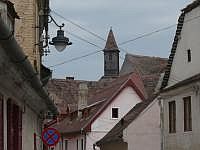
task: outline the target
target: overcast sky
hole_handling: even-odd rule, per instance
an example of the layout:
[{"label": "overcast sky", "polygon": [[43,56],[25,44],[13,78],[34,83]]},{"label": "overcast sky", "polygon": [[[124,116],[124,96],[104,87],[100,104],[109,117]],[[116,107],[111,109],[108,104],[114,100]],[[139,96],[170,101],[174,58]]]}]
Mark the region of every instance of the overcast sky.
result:
[{"label": "overcast sky", "polygon": [[[177,23],[177,19],[180,14],[180,10],[190,3],[191,3],[191,0],[74,0],[70,1],[66,0],[50,0],[51,4],[51,9],[64,17],[106,39],[111,25],[118,44],[128,40],[133,39],[143,34],[151,32]],[[119,63],[122,64],[125,54],[124,50],[129,53],[133,54],[163,57],[168,57],[171,47],[176,27],[171,28],[171,29],[143,38],[137,40],[123,45],[118,46],[123,49],[120,53],[121,58]],[[50,68],[53,72],[53,78],[64,78],[67,76],[73,76],[77,79],[90,80],[98,80],[103,74],[103,51],[90,56],[74,61],[66,63],[65,64]],[[73,44],[60,53],[55,50],[52,46],[49,47],[51,52],[49,55],[44,57],[43,62],[47,67],[70,60],[77,57],[85,55],[89,53],[97,51],[101,49],[89,44],[66,33],[66,36],[70,38],[70,40]],[[66,21],[52,12],[52,15],[58,23],[65,23],[64,30],[79,36],[92,43],[104,48],[106,42],[97,38]],[[56,35],[57,26],[50,24],[50,31],[49,33],[51,38]]]}]

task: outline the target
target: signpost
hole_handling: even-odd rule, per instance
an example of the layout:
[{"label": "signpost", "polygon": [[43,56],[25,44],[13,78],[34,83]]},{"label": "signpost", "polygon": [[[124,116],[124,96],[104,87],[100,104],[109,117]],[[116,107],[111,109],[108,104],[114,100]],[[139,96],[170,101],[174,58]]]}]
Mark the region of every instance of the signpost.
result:
[{"label": "signpost", "polygon": [[59,141],[60,137],[60,133],[58,132],[59,131],[53,128],[46,128],[42,133],[42,139],[43,143],[49,147],[55,146]]}]

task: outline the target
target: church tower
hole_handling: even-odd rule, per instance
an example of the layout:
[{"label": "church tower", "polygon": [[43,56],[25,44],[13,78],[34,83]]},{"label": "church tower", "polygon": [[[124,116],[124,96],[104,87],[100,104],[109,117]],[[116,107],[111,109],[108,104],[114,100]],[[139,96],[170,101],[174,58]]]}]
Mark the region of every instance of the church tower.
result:
[{"label": "church tower", "polygon": [[107,77],[118,77],[119,75],[119,52],[120,52],[116,42],[115,39],[112,29],[113,28],[111,28],[108,35],[105,47],[103,51],[104,51],[104,78]]}]

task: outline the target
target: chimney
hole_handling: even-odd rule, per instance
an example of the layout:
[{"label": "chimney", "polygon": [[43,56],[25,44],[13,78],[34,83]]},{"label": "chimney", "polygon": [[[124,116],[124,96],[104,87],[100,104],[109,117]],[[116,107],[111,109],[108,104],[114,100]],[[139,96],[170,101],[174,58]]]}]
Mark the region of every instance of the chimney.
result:
[{"label": "chimney", "polygon": [[[80,83],[79,85],[78,100],[78,110],[83,109],[86,107],[87,107],[87,103],[88,93],[88,87],[86,83]],[[80,110],[78,113],[78,116],[82,115],[81,114]]]},{"label": "chimney", "polygon": [[74,80],[74,77],[66,77],[66,80]]}]

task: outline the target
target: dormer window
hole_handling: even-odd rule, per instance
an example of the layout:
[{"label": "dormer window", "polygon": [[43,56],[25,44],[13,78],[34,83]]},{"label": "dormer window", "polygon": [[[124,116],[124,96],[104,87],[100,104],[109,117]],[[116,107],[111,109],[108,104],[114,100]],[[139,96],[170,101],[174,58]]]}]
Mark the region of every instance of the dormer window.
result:
[{"label": "dormer window", "polygon": [[111,116],[112,114],[112,119],[118,119],[119,117],[119,108],[115,108],[117,107],[113,108],[112,109],[112,113]]},{"label": "dormer window", "polygon": [[187,51],[187,56],[188,62],[191,62],[191,50],[189,48]]}]

